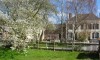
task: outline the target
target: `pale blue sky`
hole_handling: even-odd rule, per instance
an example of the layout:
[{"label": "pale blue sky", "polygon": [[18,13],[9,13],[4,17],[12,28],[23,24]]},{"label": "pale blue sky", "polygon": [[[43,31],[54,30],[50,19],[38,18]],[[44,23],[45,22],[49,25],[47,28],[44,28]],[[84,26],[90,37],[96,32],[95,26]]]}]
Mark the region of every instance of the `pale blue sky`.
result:
[{"label": "pale blue sky", "polygon": [[[96,0],[97,13],[95,13],[96,15],[100,17],[100,0]],[[59,5],[59,2],[56,2],[55,4],[55,0],[52,0],[50,1],[58,7],[57,9],[59,12],[61,5]],[[55,23],[56,21],[57,23],[56,19],[57,21],[57,17],[50,17],[49,19]],[[59,15],[60,18],[60,13],[58,13]],[[67,0],[63,0],[65,1],[66,1]],[[67,2],[63,2],[65,3]],[[69,1],[70,1],[71,0],[69,0]],[[64,11],[64,13],[65,13],[65,12]]]},{"label": "pale blue sky", "polygon": [[[97,7],[97,11],[96,15],[100,17],[100,0],[96,0]],[[58,4],[60,3],[58,2],[55,3],[55,0],[51,0],[51,2],[57,6],[58,6],[57,10],[59,11],[61,9],[59,7],[62,6]],[[0,10],[4,12],[7,10],[4,8],[2,7],[4,7],[3,4],[2,5],[0,0]],[[48,19],[54,22],[54,23],[58,21],[55,20],[57,20],[57,16],[56,18],[52,17],[51,17]],[[58,14],[60,18],[60,13],[58,13]],[[66,3],[65,1],[64,3]],[[65,12],[64,11],[64,13],[65,13]]]},{"label": "pale blue sky", "polygon": [[97,11],[98,15],[100,12],[100,0],[97,0],[97,9],[98,13]]},{"label": "pale blue sky", "polygon": [[100,10],[100,0],[97,0],[97,5]]}]

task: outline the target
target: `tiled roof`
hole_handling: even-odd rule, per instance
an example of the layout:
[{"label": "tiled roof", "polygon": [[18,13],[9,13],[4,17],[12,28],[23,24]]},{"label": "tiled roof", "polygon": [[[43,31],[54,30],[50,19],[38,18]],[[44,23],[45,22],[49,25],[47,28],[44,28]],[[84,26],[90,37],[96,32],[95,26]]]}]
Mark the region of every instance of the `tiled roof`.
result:
[{"label": "tiled roof", "polygon": [[[90,14],[78,14],[77,16],[77,20],[98,20],[99,18],[95,15],[92,13]],[[73,17],[68,20],[75,20],[76,16]]]}]

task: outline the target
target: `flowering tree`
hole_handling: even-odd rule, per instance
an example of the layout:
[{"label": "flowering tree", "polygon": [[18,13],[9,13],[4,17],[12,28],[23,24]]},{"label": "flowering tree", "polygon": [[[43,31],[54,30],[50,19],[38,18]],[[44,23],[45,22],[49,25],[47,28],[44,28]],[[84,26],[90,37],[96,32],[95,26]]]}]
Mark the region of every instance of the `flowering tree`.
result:
[{"label": "flowering tree", "polygon": [[10,30],[10,34],[9,38],[13,41],[12,43],[13,47],[12,48],[16,49],[21,50],[25,49],[27,46],[27,42],[29,42],[33,40],[34,41],[38,40],[39,42],[40,36],[42,33],[42,32],[48,24],[48,17],[49,13],[53,12],[52,9],[53,9],[53,5],[51,4],[49,0],[3,0],[3,2],[5,5],[8,11],[9,18],[7,23],[8,23],[7,27],[8,26]]}]

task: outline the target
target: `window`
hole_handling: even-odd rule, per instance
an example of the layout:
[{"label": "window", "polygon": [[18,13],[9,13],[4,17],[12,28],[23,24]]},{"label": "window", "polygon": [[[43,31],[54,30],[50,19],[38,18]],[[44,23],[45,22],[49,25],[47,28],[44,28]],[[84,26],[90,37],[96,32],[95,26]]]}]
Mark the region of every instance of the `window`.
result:
[{"label": "window", "polygon": [[71,29],[73,29],[73,25],[72,24],[68,24],[68,28]]},{"label": "window", "polygon": [[94,39],[99,38],[99,33],[98,32],[94,32],[93,34],[92,32],[92,38]]},{"label": "window", "polygon": [[95,33],[92,33],[92,37],[94,40],[95,34]]},{"label": "window", "polygon": [[82,24],[81,27],[81,29],[84,29],[84,24]]},{"label": "window", "polygon": [[95,24],[95,29],[99,29],[99,24]]},{"label": "window", "polygon": [[82,24],[81,27],[81,29],[88,29],[88,25],[86,24]]},{"label": "window", "polygon": [[73,33],[71,31],[69,34],[68,32],[68,37],[71,38],[73,38]]},{"label": "window", "polygon": [[95,38],[99,38],[99,33],[95,33]]},{"label": "window", "polygon": [[93,29],[95,29],[95,24],[93,24]]},{"label": "window", "polygon": [[2,37],[2,33],[0,33],[0,41]]},{"label": "window", "polygon": [[88,24],[88,29],[99,29],[99,24]]},{"label": "window", "polygon": [[92,29],[92,24],[88,24],[88,29]]},{"label": "window", "polygon": [[93,29],[99,29],[99,24],[93,24]]}]

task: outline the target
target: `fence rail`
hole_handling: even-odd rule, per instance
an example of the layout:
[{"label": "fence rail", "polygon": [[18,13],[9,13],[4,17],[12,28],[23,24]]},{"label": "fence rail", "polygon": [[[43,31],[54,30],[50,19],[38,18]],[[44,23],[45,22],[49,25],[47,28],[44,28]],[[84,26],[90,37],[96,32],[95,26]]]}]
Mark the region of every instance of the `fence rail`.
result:
[{"label": "fence rail", "polygon": [[39,47],[37,48],[41,49],[45,49],[56,50],[69,50],[67,51],[71,50],[69,51],[73,50],[73,45],[71,44],[74,44],[74,50],[81,51],[98,51],[98,49],[99,43],[92,43],[78,42],[73,42],[75,43],[70,42],[64,43],[50,42],[41,42],[40,44],[39,42]]}]

